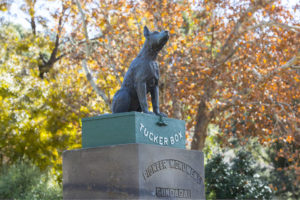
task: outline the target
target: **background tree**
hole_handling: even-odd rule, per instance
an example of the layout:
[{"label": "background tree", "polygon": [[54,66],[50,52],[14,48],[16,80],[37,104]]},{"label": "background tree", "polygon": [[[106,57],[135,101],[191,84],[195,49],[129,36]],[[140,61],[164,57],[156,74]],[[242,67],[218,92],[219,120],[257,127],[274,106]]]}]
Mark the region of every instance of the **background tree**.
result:
[{"label": "background tree", "polygon": [[40,200],[41,199],[57,200],[62,199],[62,187],[54,180],[49,172],[41,172],[39,168],[35,165],[27,161],[18,161],[14,164],[9,166],[5,166],[1,168],[0,185],[0,197],[6,199]]},{"label": "background tree", "polygon": [[267,162],[271,164],[272,170],[270,170],[269,180],[270,186],[274,191],[275,195],[279,196],[285,199],[299,199],[300,195],[299,186],[297,185],[299,181],[299,173],[296,167],[296,171],[294,168],[295,162],[294,164],[294,159],[285,156],[282,152],[292,152],[292,155],[298,154],[296,146],[294,142],[290,142],[290,145],[286,145],[282,140],[278,140],[273,142],[273,144],[267,150],[267,155],[265,158]]},{"label": "background tree", "polygon": [[208,162],[205,167],[206,183],[206,197],[209,199],[271,199],[272,195],[272,190],[267,184],[266,178],[261,176],[263,170],[260,166],[255,166],[254,160],[250,152],[244,151],[240,151],[236,153],[235,158],[231,160],[227,164],[224,160],[224,156],[220,154],[213,155],[213,156]]},{"label": "background tree", "polygon": [[[36,32],[35,34],[31,31],[27,30],[20,26],[3,22],[0,28],[0,78],[0,109],[1,113],[0,122],[0,137],[2,138],[0,144],[0,158],[2,164],[12,164],[25,156],[44,171],[51,166],[61,182],[61,152],[67,149],[79,148],[81,141],[81,127],[80,118],[87,116],[87,113],[94,113],[94,115],[105,108],[90,88],[86,88],[89,84],[86,79],[85,74],[77,68],[71,65],[69,60],[57,59],[55,55],[55,62],[48,71],[40,71],[40,65],[43,65],[41,55],[45,56],[49,55],[50,61],[57,44],[57,33],[45,30],[45,33]],[[60,52],[64,51],[65,54],[69,53],[60,46]],[[58,27],[61,23],[61,18],[58,16]],[[63,53],[55,53],[58,57]]]}]

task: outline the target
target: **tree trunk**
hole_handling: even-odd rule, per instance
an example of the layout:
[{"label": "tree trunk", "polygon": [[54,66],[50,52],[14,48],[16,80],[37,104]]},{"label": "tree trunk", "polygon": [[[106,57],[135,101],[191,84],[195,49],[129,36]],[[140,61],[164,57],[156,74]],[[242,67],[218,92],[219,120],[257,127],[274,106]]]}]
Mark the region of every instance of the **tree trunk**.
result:
[{"label": "tree trunk", "polygon": [[[173,112],[172,117],[176,119],[181,119],[182,115],[181,114],[181,104],[179,103],[182,103],[178,100],[178,96],[174,94],[172,97],[172,106]],[[176,90],[176,82],[173,77],[170,86],[170,90],[175,92]]]},{"label": "tree trunk", "polygon": [[182,115],[181,114],[181,107],[180,103],[177,99],[175,95],[173,97],[172,103],[173,101],[173,113],[172,117],[176,119],[181,119]]},{"label": "tree trunk", "polygon": [[209,110],[205,102],[205,100],[201,100],[200,104],[199,105],[197,114],[196,119],[196,124],[193,138],[191,146],[191,149],[195,150],[199,150],[202,151],[204,147],[207,134],[208,125],[210,121],[210,115]]},{"label": "tree trunk", "polygon": [[35,37],[36,33],[36,25],[35,20],[33,15],[31,18],[31,23],[30,21],[31,25],[32,31]]}]

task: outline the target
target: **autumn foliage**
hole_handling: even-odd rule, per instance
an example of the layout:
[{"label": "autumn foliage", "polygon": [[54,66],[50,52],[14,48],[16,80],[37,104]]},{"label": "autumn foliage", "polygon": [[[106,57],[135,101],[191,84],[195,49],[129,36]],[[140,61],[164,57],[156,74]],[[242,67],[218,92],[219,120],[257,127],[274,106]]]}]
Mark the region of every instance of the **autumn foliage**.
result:
[{"label": "autumn foliage", "polygon": [[[43,94],[47,94],[53,101],[50,107],[62,109],[57,115],[64,123],[55,130],[42,128],[46,133],[60,138],[68,135],[68,129],[73,133],[69,143],[79,143],[80,127],[79,117],[88,116],[109,112],[113,95],[120,87],[124,75],[131,62],[137,55],[144,41],[142,26],[146,25],[152,30],[170,30],[170,40],[159,55],[160,71],[160,109],[171,117],[180,118],[187,121],[187,135],[192,149],[203,150],[208,133],[208,125],[213,124],[219,128],[218,136],[223,146],[230,146],[229,138],[237,138],[242,145],[247,144],[249,139],[257,138],[262,145],[269,146],[279,141],[283,144],[276,156],[288,159],[288,170],[294,170],[299,178],[294,184],[299,184],[300,178],[299,158],[300,132],[300,93],[299,86],[300,76],[299,68],[300,58],[299,43],[300,31],[299,20],[293,15],[292,8],[287,8],[285,4],[279,0],[251,0],[231,1],[227,0],[177,1],[154,1],[150,0],[140,1],[129,1],[125,0],[111,1],[90,0],[72,1],[64,0],[60,8],[51,14],[56,26],[52,31],[56,37],[47,41],[33,30],[29,40],[39,45],[39,50],[28,59],[28,55],[18,55],[31,64],[22,64],[19,70],[21,83],[26,85],[24,78],[29,76],[31,81],[37,84]],[[28,3],[31,25],[37,23],[35,13],[29,10],[32,5]],[[2,109],[12,104],[5,101],[8,97],[1,94],[4,104]],[[10,68],[0,72],[5,74],[8,70],[14,77],[17,72]],[[52,65],[45,65],[50,59],[56,49]],[[43,79],[39,78],[41,66],[43,64]],[[58,150],[59,154],[67,146],[61,145]],[[34,115],[36,120],[42,120],[42,116]],[[38,135],[45,132],[29,130]],[[23,69],[29,72],[25,75],[20,74]],[[50,103],[43,97],[45,105]],[[6,9],[5,5],[0,5],[2,10]],[[49,110],[40,108],[46,114]],[[52,92],[57,88],[59,93]],[[12,133],[6,129],[6,134]],[[4,53],[0,51],[3,59]],[[25,1],[33,3],[37,1]]]}]

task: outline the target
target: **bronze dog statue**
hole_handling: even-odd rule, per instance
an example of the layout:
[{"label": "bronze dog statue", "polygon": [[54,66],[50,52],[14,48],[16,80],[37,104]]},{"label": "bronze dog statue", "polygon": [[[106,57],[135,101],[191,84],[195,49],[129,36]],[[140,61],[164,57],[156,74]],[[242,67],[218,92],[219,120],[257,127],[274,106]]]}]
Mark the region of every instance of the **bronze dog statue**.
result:
[{"label": "bronze dog statue", "polygon": [[147,95],[150,91],[154,115],[155,114],[161,116],[167,116],[159,111],[159,90],[158,86],[159,76],[159,66],[156,60],[157,56],[159,52],[167,42],[169,38],[169,32],[165,31],[157,32],[159,31],[150,32],[148,28],[145,25],[144,30],[144,35],[146,40],[140,52],[136,58],[132,62],[127,72],[126,73],[120,90],[117,91],[113,98],[112,107],[113,113],[136,111],[151,114],[153,113],[148,110]]}]

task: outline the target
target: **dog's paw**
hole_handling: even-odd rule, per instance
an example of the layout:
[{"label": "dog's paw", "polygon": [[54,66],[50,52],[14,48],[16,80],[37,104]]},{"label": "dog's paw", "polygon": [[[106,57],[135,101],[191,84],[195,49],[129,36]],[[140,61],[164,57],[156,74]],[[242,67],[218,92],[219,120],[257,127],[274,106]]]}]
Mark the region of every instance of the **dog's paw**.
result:
[{"label": "dog's paw", "polygon": [[143,113],[147,114],[154,115],[155,113],[148,111],[143,111]]}]

